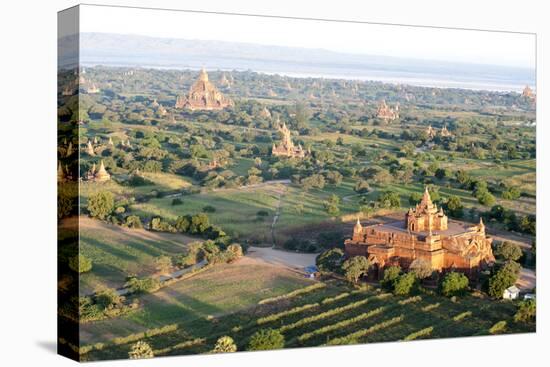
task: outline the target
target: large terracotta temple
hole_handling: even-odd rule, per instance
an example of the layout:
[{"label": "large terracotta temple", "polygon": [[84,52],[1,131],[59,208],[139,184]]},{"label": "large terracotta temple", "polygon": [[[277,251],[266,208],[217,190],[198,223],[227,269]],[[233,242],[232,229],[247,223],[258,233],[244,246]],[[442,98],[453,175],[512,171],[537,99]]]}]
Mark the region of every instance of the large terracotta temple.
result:
[{"label": "large terracotta temple", "polygon": [[455,221],[450,221],[441,208],[432,202],[430,195],[426,188],[420,203],[414,208],[410,208],[403,220],[390,223],[362,226],[358,219],[354,228],[352,238],[345,241],[345,251],[347,256],[364,256],[370,259],[379,276],[382,276],[382,268],[393,265],[398,265],[406,270],[415,259],[421,259],[426,261],[434,271],[448,271],[453,270],[460,271],[470,276],[476,276],[479,270],[483,269],[495,261],[491,248],[492,238],[486,235],[485,227],[481,218],[477,226]]},{"label": "large terracotta temple", "polygon": [[178,96],[175,105],[176,108],[183,108],[191,110],[220,110],[233,105],[233,101],[222,94],[209,80],[208,75],[205,69],[202,69],[197,80],[191,87],[187,95],[185,96]]}]

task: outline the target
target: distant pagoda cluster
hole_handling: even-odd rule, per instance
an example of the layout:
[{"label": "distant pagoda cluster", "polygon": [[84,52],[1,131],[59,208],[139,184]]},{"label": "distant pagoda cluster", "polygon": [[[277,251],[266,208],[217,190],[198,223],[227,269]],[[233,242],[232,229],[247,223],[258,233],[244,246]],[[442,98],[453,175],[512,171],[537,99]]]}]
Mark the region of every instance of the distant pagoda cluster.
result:
[{"label": "distant pagoda cluster", "polygon": [[382,100],[377,109],[377,117],[385,121],[386,122],[392,121],[399,118],[399,106],[397,105],[393,108],[387,105],[385,101],[386,100]]},{"label": "distant pagoda cluster", "polygon": [[291,138],[291,132],[284,122],[283,125],[278,127],[278,131],[282,134],[282,141],[278,144],[273,144],[272,149],[272,156],[278,156],[296,158],[304,158],[306,154],[300,143],[298,146],[295,146]]},{"label": "distant pagoda cluster", "polygon": [[206,70],[203,68],[200,73],[198,79],[191,87],[188,94],[185,96],[178,96],[175,105],[176,108],[193,110],[219,110],[233,106],[233,101],[222,94],[209,80]]},{"label": "distant pagoda cluster", "polygon": [[437,136],[444,137],[451,137],[452,135],[450,131],[448,130],[446,125],[440,130],[438,131],[430,125],[429,125],[427,129],[426,128],[426,133],[429,139],[433,139]]}]

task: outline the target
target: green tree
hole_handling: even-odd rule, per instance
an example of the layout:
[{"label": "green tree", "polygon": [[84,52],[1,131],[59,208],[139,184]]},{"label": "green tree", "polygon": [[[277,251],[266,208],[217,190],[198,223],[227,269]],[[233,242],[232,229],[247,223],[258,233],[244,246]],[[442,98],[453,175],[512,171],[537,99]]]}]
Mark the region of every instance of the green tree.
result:
[{"label": "green tree", "polygon": [[464,293],[468,288],[469,284],[469,280],[464,274],[457,272],[452,271],[446,274],[443,279],[440,286],[441,292],[443,295],[448,297],[460,295]]},{"label": "green tree", "polygon": [[262,329],[253,334],[251,338],[249,343],[248,350],[252,351],[263,350],[267,350],[280,349],[284,348],[285,343],[285,339],[283,335],[280,331],[271,329]]},{"label": "green tree", "polygon": [[370,187],[367,181],[361,179],[357,181],[354,187],[354,191],[360,194],[362,194],[368,192],[370,189]]},{"label": "green tree", "polygon": [[385,191],[387,192],[382,193],[378,199],[378,201],[381,207],[386,208],[399,208],[400,206],[400,197],[398,193],[390,191]]},{"label": "green tree", "polygon": [[133,344],[129,352],[128,353],[129,358],[132,359],[136,359],[153,358],[154,354],[152,348],[146,342],[142,341],[138,341],[137,343]]},{"label": "green tree", "polygon": [[409,267],[409,271],[413,272],[419,280],[420,279],[424,279],[428,278],[432,275],[433,271],[429,262],[423,259],[419,258],[413,260]]},{"label": "green tree", "polygon": [[92,261],[83,255],[82,254],[78,254],[78,255],[70,258],[69,261],[69,268],[79,273],[84,273],[89,272],[92,268]]},{"label": "green tree", "polygon": [[413,289],[416,283],[417,279],[413,272],[409,272],[398,276],[393,283],[393,291],[395,295],[408,295]]},{"label": "green tree", "polygon": [[101,219],[104,219],[113,212],[114,208],[114,197],[112,193],[106,191],[102,191],[95,194],[89,195],[87,203],[87,208],[91,216]]},{"label": "green tree", "polygon": [[194,215],[191,220],[190,227],[190,232],[193,233],[202,233],[206,231],[210,226],[209,220],[208,216],[204,213],[201,213]]},{"label": "green tree", "polygon": [[522,251],[520,247],[515,243],[514,243],[508,241],[504,241],[496,246],[494,255],[507,261],[511,260],[516,261],[520,259],[522,255]]},{"label": "green tree", "polygon": [[397,265],[393,265],[388,267],[384,269],[384,274],[381,283],[382,286],[388,289],[392,289],[394,281],[398,278],[401,273],[401,267]]},{"label": "green tree", "polygon": [[476,199],[477,198],[479,203],[485,206],[492,206],[496,201],[495,197],[489,192],[487,191],[483,191],[476,195]]},{"label": "green tree", "polygon": [[316,264],[320,271],[328,272],[332,272],[337,271],[341,264],[342,260],[344,257],[344,252],[339,248],[331,248],[317,256],[316,260]]},{"label": "green tree", "polygon": [[464,213],[463,210],[464,208],[462,203],[460,197],[456,196],[452,195],[454,196],[449,197],[446,203],[446,208],[449,214],[450,215],[454,217],[459,218],[463,217]]},{"label": "green tree", "polygon": [[176,219],[175,228],[180,232],[184,233],[188,232],[191,225],[191,218],[188,216],[178,216]]},{"label": "green tree", "polygon": [[364,256],[354,256],[347,260],[342,264],[342,268],[344,271],[345,276],[350,282],[357,283],[358,279],[362,276],[367,274],[369,269],[371,265],[368,259]]},{"label": "green tree", "polygon": [[164,255],[155,259],[155,266],[156,270],[162,274],[167,274],[170,270],[172,267],[172,259],[169,257]]},{"label": "green tree", "polygon": [[232,337],[226,336],[221,336],[217,341],[212,352],[213,353],[228,353],[235,352],[237,351],[237,347]]},{"label": "green tree", "polygon": [[496,299],[502,298],[504,290],[513,285],[514,285],[518,278],[521,268],[519,264],[513,261],[508,261],[499,268],[489,279],[488,290],[488,295]]},{"label": "green tree", "polygon": [[423,195],[417,192],[412,192],[414,193],[411,193],[408,200],[409,200],[409,204],[413,206],[417,204],[421,201]]},{"label": "green tree", "polygon": [[331,195],[330,199],[326,201],[323,203],[325,208],[325,209],[329,215],[333,216],[337,216],[340,212],[339,206],[340,200],[340,199],[337,195],[333,194],[334,195]]},{"label": "green tree", "polygon": [[516,313],[514,316],[514,322],[528,322],[536,320],[536,300],[532,299],[522,301],[518,304],[518,308]]}]

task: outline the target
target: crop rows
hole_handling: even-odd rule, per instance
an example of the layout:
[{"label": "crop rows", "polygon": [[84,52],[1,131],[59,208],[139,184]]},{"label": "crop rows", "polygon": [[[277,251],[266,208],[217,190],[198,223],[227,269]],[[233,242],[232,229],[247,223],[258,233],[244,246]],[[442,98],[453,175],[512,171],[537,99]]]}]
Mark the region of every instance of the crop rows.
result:
[{"label": "crop rows", "polygon": [[386,310],[387,307],[379,307],[370,311],[348,319],[342,320],[342,321],[319,328],[311,332],[305,333],[298,337],[299,342],[303,342],[315,336],[320,335],[343,328],[358,322],[362,321],[379,314]]},{"label": "crop rows", "polygon": [[421,337],[430,335],[434,329],[433,326],[432,326],[425,328],[412,333],[407,336],[402,340],[406,341],[409,341],[417,339]]},{"label": "crop rows", "polygon": [[303,288],[298,289],[280,296],[273,297],[264,299],[259,301],[258,304],[262,305],[264,304],[278,301],[295,297],[302,294],[308,293],[312,291],[326,287],[326,283],[319,282]]},{"label": "crop rows", "polygon": [[359,338],[399,323],[404,319],[404,315],[400,315],[391,319],[389,319],[374,325],[366,329],[360,330],[356,332],[349,334],[345,336],[333,339],[326,344],[329,345],[333,345],[350,344],[357,343]]},{"label": "crop rows", "polygon": [[402,300],[398,302],[401,305],[406,305],[406,304],[418,302],[422,300],[422,297],[420,296],[415,296]]},{"label": "crop rows", "polygon": [[440,305],[439,301],[438,303],[429,304],[429,305],[423,307],[422,310],[422,311],[427,312],[439,307]]},{"label": "crop rows", "polygon": [[298,306],[278,313],[273,314],[257,319],[257,324],[261,325],[270,322],[275,321],[283,317],[302,312],[303,311],[318,307],[319,307],[319,303],[314,303],[312,304],[306,304],[302,306]]},{"label": "crop rows", "polygon": [[350,296],[350,293],[346,292],[345,292],[333,297],[329,297],[325,299],[320,303],[324,305],[326,304],[329,304],[342,299]]},{"label": "crop rows", "polygon": [[472,313],[471,311],[467,311],[462,313],[461,313],[453,317],[454,322],[455,321],[459,321],[472,315]]},{"label": "crop rows", "polygon": [[176,344],[165,348],[154,350],[154,355],[160,355],[168,353],[174,350],[180,349],[184,349],[190,347],[204,344],[206,340],[207,339],[201,338],[197,338],[195,339]]},{"label": "crop rows", "polygon": [[347,311],[361,306],[367,303],[369,299],[365,299],[359,301],[347,304],[347,305],[331,309],[327,311],[310,317],[304,318],[298,321],[291,324],[285,325],[280,328],[279,331],[283,332],[305,325],[309,323],[327,318]]}]

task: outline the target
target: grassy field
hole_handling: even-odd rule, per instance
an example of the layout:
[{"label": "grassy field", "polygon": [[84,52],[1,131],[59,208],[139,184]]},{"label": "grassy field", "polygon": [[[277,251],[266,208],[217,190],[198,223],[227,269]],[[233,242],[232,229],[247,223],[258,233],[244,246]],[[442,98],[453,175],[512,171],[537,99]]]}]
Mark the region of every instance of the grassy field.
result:
[{"label": "grassy field", "polygon": [[182,254],[185,250],[186,244],[197,239],[180,234],[159,233],[142,230],[127,229],[85,217],[80,217],[80,252],[92,261],[93,266],[91,271],[80,276],[80,290],[82,295],[92,292],[98,285],[105,285],[111,287],[119,287],[123,285],[128,275],[149,275],[155,272],[154,263],[155,259],[162,255],[172,256]]},{"label": "grassy field", "polygon": [[197,332],[210,327],[213,319],[217,319],[231,313],[236,313],[241,310],[253,308],[260,300],[281,295],[301,287],[309,285],[312,281],[295,272],[285,268],[268,264],[262,261],[248,258],[244,258],[235,263],[216,266],[201,273],[191,278],[174,284],[155,293],[140,297],[141,308],[135,312],[120,318],[86,324],[81,326],[82,339],[85,344],[107,341],[114,337],[119,337],[172,323],[179,323],[184,330],[191,330]]},{"label": "grassy field", "polygon": [[[270,242],[271,223],[279,201],[279,197],[284,190],[284,185],[278,184],[269,184],[258,187],[235,189],[227,189],[180,197],[184,204],[173,206],[171,198],[153,199],[147,202],[132,205],[132,211],[144,217],[149,217],[153,215],[160,215],[166,218],[173,219],[180,215],[195,214],[203,211],[204,206],[211,206],[215,208],[215,212],[209,212],[208,216],[213,224],[221,226],[229,234],[236,237],[244,235],[248,238],[253,238],[260,242]],[[261,210],[267,211],[268,215],[260,220],[256,214]]]},{"label": "grassy field", "polygon": [[[240,350],[245,350],[251,335],[258,330],[264,328],[278,329],[285,335],[286,347],[302,347],[332,344],[368,343],[423,338],[440,338],[488,335],[490,327],[501,320],[508,321],[506,333],[535,332],[535,324],[515,324],[512,319],[517,306],[512,302],[491,300],[471,295],[460,298],[454,302],[447,298],[424,292],[414,296],[406,297],[395,296],[376,289],[365,291],[352,290],[344,284],[331,280],[327,286],[281,300],[252,306],[245,311],[225,316],[209,318],[203,316],[188,325],[188,319],[170,320],[178,324],[175,330],[145,339],[159,355],[167,355],[205,353],[211,350],[217,338],[222,335],[228,335],[234,338]],[[92,360],[103,358],[126,358],[131,342],[115,344],[106,340],[101,350],[93,350],[83,357]],[[263,297],[257,295],[251,303]],[[207,308],[205,312],[215,314]]]}]

